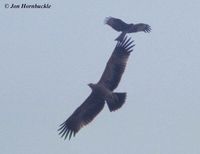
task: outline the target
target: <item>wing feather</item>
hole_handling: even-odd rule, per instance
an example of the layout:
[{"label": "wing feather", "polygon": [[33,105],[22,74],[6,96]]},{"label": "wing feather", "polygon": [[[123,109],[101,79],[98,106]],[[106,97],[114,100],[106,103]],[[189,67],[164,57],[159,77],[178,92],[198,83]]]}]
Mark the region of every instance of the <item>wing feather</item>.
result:
[{"label": "wing feather", "polygon": [[117,31],[123,31],[129,28],[129,25],[120,19],[112,17],[106,17],[105,22],[105,24],[109,25],[114,29]]},{"label": "wing feather", "polygon": [[73,113],[66,121],[61,124],[59,130],[58,128],[59,134],[60,135],[65,139],[69,136],[69,140],[73,134],[74,137],[76,133],[84,126],[91,122],[98,114],[103,108],[105,103],[105,101],[94,93],[93,91],[88,97]]},{"label": "wing feather", "polygon": [[131,51],[134,45],[132,40],[131,42],[131,38],[124,37],[122,41],[117,43],[117,44],[111,56],[106,65],[106,67],[98,83],[103,84],[104,86],[112,91],[117,87],[120,81],[126,66],[127,61]]},{"label": "wing feather", "polygon": [[[140,23],[139,24],[135,24],[132,32],[138,32],[142,31],[146,33],[147,33],[151,32],[151,28],[148,24]],[[131,31],[131,30],[130,29],[130,31]]]}]

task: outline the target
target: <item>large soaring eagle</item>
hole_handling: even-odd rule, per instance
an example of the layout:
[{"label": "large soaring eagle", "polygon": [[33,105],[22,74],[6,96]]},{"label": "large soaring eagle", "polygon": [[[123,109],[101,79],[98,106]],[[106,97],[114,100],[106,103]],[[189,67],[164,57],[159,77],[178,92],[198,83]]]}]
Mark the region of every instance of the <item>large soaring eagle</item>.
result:
[{"label": "large soaring eagle", "polygon": [[107,103],[108,107],[111,112],[116,110],[120,108],[124,103],[126,98],[126,93],[124,92],[118,93],[120,92],[113,92],[114,89],[117,88],[123,73],[125,69],[128,58],[133,49],[132,49],[134,45],[132,39],[125,36],[121,42],[117,42],[117,44],[108,62],[107,63],[106,67],[99,81],[95,84],[92,83],[88,84],[92,91],[90,95],[88,97],[72,114],[66,121],[61,124],[59,130],[58,128],[59,134],[60,135],[66,139],[69,135],[69,140],[73,134],[74,137],[76,133],[85,125],[86,125],[92,121],[98,114],[103,109],[105,102]]},{"label": "large soaring eagle", "polygon": [[133,33],[142,31],[146,33],[147,32],[149,33],[151,31],[151,27],[147,24],[142,23],[134,24],[128,24],[121,20],[113,17],[106,17],[105,22],[105,24],[107,24],[111,26],[111,27],[117,31],[123,32],[114,40],[121,41],[122,41],[124,37],[126,34],[127,33]]}]

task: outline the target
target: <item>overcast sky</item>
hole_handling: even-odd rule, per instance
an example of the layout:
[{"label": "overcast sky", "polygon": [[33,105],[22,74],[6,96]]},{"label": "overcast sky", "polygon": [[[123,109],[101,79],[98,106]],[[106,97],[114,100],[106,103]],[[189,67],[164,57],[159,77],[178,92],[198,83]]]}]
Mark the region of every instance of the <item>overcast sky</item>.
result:
[{"label": "overcast sky", "polygon": [[[52,1],[46,2],[51,5],[51,9],[6,9],[4,4],[42,4],[47,1],[36,1],[30,0],[22,1],[0,0],[0,17],[1,21],[0,28],[0,109],[0,150],[2,154],[123,154],[200,154],[200,49],[200,0],[170,0],[166,1],[152,0],[126,0],[114,1],[108,0],[94,1],[90,0],[86,1],[77,0],[71,1],[62,0],[58,2]],[[84,101],[91,91],[87,84],[98,81],[104,69],[106,63],[116,44],[114,39],[120,34],[103,23],[106,16],[111,16],[120,18],[127,22],[137,23],[142,22],[151,25],[153,31],[148,34],[144,33],[130,34],[136,45],[129,59],[127,67],[119,86],[115,91],[128,93],[125,105],[118,111],[110,114],[107,105],[94,121],[85,127],[70,141],[61,139],[57,131],[59,125],[70,116],[73,111]]]}]

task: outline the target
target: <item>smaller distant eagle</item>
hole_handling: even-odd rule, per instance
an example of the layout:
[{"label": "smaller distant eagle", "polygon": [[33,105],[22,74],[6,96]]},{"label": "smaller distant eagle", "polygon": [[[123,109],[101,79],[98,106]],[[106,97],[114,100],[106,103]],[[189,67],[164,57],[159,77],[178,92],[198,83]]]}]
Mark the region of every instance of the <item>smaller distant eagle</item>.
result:
[{"label": "smaller distant eagle", "polygon": [[106,17],[105,22],[105,24],[109,25],[114,29],[117,31],[122,32],[115,40],[120,41],[122,41],[124,37],[126,34],[127,33],[133,33],[142,31],[146,33],[147,32],[149,33],[151,31],[151,27],[147,24],[142,23],[134,24],[128,24],[123,21],[120,19],[112,17]]},{"label": "smaller distant eagle", "polygon": [[129,37],[128,40],[126,36],[125,36],[122,41],[123,42],[118,42],[110,58],[107,63],[106,67],[100,79],[96,84],[91,84],[93,83],[88,84],[92,91],[91,93],[83,103],[77,108],[67,120],[61,124],[59,129],[58,130],[60,135],[66,139],[69,135],[69,140],[73,134],[74,137],[76,133],[84,126],[91,122],[100,112],[101,112],[106,102],[110,111],[114,111],[118,109],[124,104],[126,97],[126,93],[124,92],[113,92],[117,87],[120,81],[126,66],[127,61],[129,56],[133,49],[132,49],[134,45],[132,40]]}]

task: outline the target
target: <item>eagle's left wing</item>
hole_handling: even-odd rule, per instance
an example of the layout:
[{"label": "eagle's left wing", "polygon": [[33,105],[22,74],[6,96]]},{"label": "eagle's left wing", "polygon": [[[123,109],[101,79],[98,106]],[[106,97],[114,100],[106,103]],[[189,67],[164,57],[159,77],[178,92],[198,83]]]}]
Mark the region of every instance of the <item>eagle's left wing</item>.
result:
[{"label": "eagle's left wing", "polygon": [[129,56],[133,49],[132,48],[134,45],[132,40],[131,42],[131,38],[124,37],[122,41],[117,43],[117,44],[110,58],[107,63],[106,67],[98,83],[99,84],[103,84],[104,86],[112,91],[117,87],[120,81],[126,66],[127,61]]},{"label": "eagle's left wing", "polygon": [[[132,32],[138,32],[142,31],[146,33],[147,32],[148,34],[151,30],[151,28],[148,24],[140,23],[139,24],[135,24]],[[131,30],[130,29],[130,31],[131,31]]]},{"label": "eagle's left wing", "polygon": [[128,29],[129,28],[129,24],[126,23],[120,19],[112,17],[106,17],[105,21],[103,22],[106,24],[110,26],[117,31],[124,31]]}]

